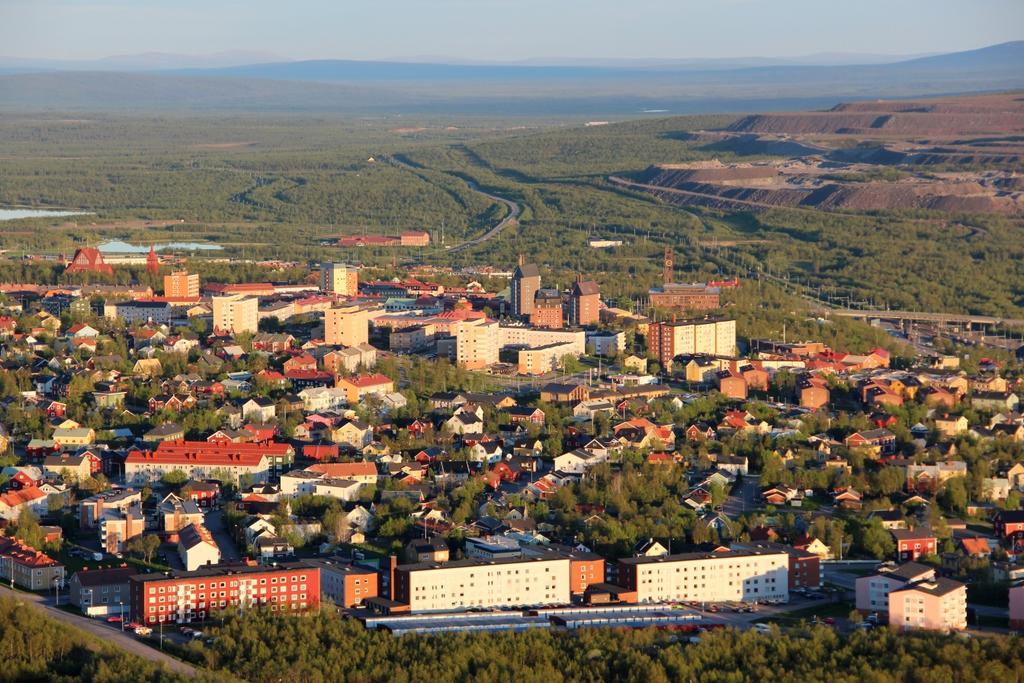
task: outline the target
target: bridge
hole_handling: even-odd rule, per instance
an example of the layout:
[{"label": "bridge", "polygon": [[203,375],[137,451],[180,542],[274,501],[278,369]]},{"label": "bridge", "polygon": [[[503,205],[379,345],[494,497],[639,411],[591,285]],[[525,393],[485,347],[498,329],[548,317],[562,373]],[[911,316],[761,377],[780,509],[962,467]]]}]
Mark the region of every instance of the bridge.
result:
[{"label": "bridge", "polygon": [[891,310],[828,309],[831,315],[854,318],[887,320],[891,321],[932,323],[944,325],[981,325],[1003,327],[1024,327],[1024,319],[1004,318],[982,315],[960,314],[936,312],[923,312]]}]

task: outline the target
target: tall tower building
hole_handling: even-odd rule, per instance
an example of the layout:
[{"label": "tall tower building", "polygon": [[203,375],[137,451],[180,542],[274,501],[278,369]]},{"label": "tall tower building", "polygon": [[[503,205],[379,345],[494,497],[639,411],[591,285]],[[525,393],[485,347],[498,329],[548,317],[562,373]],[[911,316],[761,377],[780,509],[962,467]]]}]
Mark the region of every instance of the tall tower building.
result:
[{"label": "tall tower building", "polygon": [[169,299],[194,299],[199,297],[200,283],[198,274],[191,274],[186,271],[175,271],[163,277],[164,285],[164,296]]},{"label": "tall tower building", "polygon": [[534,300],[537,292],[540,288],[541,280],[538,268],[535,264],[526,264],[520,254],[518,266],[514,272],[511,285],[512,313],[514,317],[529,317],[534,309]]},{"label": "tall tower building", "polygon": [[663,284],[671,284],[674,280],[673,269],[674,271],[674,261],[672,247],[667,246],[664,253],[663,276]]},{"label": "tall tower building", "polygon": [[214,330],[218,332],[225,332],[235,335],[246,332],[258,332],[258,298],[237,294],[226,296],[212,296],[213,320]]},{"label": "tall tower building", "polygon": [[358,292],[358,272],[355,266],[338,263],[325,262],[321,264],[320,287],[321,291],[346,296],[356,296]]},{"label": "tall tower building", "polygon": [[600,294],[598,283],[591,281],[584,281],[579,275],[570,292],[569,303],[569,324],[575,326],[583,326],[596,324],[599,322]]},{"label": "tall tower building", "polygon": [[359,306],[347,306],[328,309],[325,313],[325,342],[329,345],[350,347],[368,343],[369,317],[369,311]]}]

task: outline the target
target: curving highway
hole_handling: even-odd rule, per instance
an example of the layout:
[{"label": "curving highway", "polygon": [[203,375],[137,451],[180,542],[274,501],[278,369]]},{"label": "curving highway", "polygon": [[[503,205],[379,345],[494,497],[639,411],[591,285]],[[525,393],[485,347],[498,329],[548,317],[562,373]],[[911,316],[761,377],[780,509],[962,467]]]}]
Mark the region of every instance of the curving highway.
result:
[{"label": "curving highway", "polygon": [[[505,205],[508,209],[508,213],[504,218],[482,235],[476,238],[468,240],[446,249],[450,252],[456,252],[485,242],[497,236],[501,231],[507,227],[518,224],[518,219],[521,213],[521,208],[518,203],[510,199],[489,193],[483,190],[474,181],[464,180],[469,189],[495,202]],[[384,160],[397,167],[414,173],[418,170],[411,165],[389,155],[381,155]]]}]

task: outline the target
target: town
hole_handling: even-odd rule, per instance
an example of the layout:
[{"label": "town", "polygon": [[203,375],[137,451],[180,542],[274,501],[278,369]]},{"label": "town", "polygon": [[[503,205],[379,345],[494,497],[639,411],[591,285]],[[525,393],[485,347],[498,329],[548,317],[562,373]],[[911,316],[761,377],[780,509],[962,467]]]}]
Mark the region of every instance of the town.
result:
[{"label": "town", "polygon": [[821,341],[750,338],[727,297],[752,285],[739,279],[677,284],[671,248],[666,250],[662,285],[636,294],[649,303],[642,312],[604,302],[598,281],[580,272],[567,287],[545,286],[548,275],[535,263],[491,264],[492,291],[466,273],[457,286],[433,282],[424,268],[390,280],[371,279],[357,262],[312,264],[299,282],[205,282],[182,260],[151,251],[135,265],[157,286],[108,282],[125,264],[85,246],[65,262],[66,284],[5,283],[2,291],[2,469],[0,580],[144,639],[196,638],[225,612],[263,609],[297,616],[334,608],[372,628],[395,633],[556,628],[647,627],[694,632],[730,626],[752,630],[805,617],[836,628],[959,631],[1024,629],[1024,510],[1024,418],[1020,412],[1021,371],[1018,361],[983,359],[968,371],[958,355],[868,348],[831,348]]}]

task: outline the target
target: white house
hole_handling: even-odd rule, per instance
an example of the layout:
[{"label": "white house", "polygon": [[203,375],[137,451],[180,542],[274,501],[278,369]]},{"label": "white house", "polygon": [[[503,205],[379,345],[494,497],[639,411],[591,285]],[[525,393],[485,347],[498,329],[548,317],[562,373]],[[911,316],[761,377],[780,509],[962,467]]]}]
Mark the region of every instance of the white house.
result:
[{"label": "white house", "polygon": [[192,572],[204,566],[219,564],[221,555],[219,548],[208,529],[203,525],[191,524],[180,530],[179,535],[178,551],[186,570]]},{"label": "white house", "polygon": [[600,463],[609,461],[607,452],[603,453],[597,453],[579,449],[574,450],[563,454],[554,458],[554,468],[556,472],[579,475],[584,474],[591,468]]},{"label": "white house", "polygon": [[297,394],[299,398],[303,400],[304,408],[307,412],[316,412],[336,409],[347,404],[346,393],[343,389],[335,387],[308,387]]},{"label": "white house", "polygon": [[254,397],[245,402],[242,406],[242,415],[245,420],[250,420],[262,423],[270,421],[274,419],[276,415],[276,408],[274,402],[267,398],[259,397]]},{"label": "white house", "polygon": [[454,415],[445,422],[445,428],[450,434],[469,435],[482,435],[484,431],[484,421],[474,413],[468,412],[465,412]]},{"label": "white house", "polygon": [[493,464],[501,460],[503,456],[503,451],[499,442],[478,442],[471,447],[469,451],[469,456],[472,461],[477,462],[485,462],[489,464]]}]

